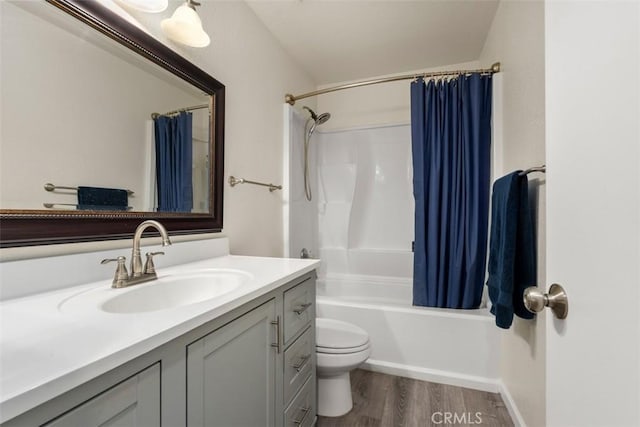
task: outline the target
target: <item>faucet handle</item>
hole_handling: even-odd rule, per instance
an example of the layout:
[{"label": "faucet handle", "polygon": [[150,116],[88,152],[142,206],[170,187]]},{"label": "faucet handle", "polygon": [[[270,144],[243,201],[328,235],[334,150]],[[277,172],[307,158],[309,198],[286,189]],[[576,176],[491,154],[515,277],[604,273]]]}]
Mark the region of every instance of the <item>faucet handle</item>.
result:
[{"label": "faucet handle", "polygon": [[112,259],[103,259],[100,264],[106,264],[110,262],[117,262],[117,266],[115,275],[112,283],[112,287],[117,288],[126,286],[126,282],[128,279],[128,272],[125,264],[126,262],[126,257],[122,256]]},{"label": "faucet handle", "polygon": [[158,255],[164,255],[165,253],[161,251],[159,252],[147,252],[146,255],[146,259],[143,271],[144,271],[144,274],[155,274],[155,268],[153,260],[153,256]]}]

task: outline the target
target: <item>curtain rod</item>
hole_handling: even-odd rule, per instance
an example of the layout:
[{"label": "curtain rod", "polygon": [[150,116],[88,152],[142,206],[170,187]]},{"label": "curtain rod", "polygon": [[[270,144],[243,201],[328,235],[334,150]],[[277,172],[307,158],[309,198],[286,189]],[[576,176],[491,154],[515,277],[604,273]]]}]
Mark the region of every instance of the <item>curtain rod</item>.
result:
[{"label": "curtain rod", "polygon": [[187,107],[172,111],[163,114],[157,113],[152,113],[151,115],[152,119],[155,119],[160,116],[167,116],[179,113],[185,111],[189,111],[206,108],[210,108],[208,104],[201,104],[203,105],[199,105]]},{"label": "curtain rod", "polygon": [[496,62],[489,69],[463,70],[451,70],[422,73],[417,73],[399,76],[377,79],[362,81],[323,89],[298,95],[286,94],[285,97],[285,102],[291,105],[294,105],[296,101],[305,98],[335,91],[376,84],[411,79],[415,79],[421,77],[425,79],[442,76],[449,76],[476,73],[487,74],[492,74],[500,72],[500,63]]}]

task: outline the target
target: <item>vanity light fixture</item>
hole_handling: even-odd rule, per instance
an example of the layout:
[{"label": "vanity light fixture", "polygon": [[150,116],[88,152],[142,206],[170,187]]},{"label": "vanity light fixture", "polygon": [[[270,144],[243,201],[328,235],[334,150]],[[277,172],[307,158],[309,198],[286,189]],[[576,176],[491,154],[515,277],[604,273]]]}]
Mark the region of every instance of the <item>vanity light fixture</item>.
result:
[{"label": "vanity light fixture", "polygon": [[187,0],[184,4],[178,7],[170,18],[162,20],[161,27],[164,33],[169,39],[182,44],[193,47],[207,47],[210,43],[210,39],[207,33],[203,29],[201,20],[194,7],[201,4],[193,0]]},{"label": "vanity light fixture", "polygon": [[168,5],[168,0],[116,0],[125,6],[137,11],[151,13],[158,13],[162,12],[167,9]]}]

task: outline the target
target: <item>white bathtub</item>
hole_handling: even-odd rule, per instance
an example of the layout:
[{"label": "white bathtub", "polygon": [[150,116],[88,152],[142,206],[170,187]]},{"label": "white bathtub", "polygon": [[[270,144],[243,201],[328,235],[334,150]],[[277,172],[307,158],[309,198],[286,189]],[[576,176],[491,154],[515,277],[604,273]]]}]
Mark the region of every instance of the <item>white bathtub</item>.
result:
[{"label": "white bathtub", "polygon": [[363,368],[374,371],[494,392],[498,391],[500,336],[493,317],[487,309],[469,310],[459,310],[415,307],[411,305],[411,284],[407,279],[389,278],[377,276],[361,276],[345,275],[318,279],[317,316],[337,319],[353,323],[368,331],[373,352]]}]

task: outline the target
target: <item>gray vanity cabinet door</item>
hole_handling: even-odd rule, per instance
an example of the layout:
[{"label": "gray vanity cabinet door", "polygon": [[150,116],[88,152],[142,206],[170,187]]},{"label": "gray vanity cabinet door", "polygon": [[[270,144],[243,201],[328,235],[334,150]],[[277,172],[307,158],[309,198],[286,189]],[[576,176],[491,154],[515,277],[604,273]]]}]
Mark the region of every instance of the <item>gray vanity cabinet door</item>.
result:
[{"label": "gray vanity cabinet door", "polygon": [[276,350],[271,344],[276,342],[275,326],[271,323],[276,320],[275,301],[271,300],[188,346],[187,351],[187,426],[192,427],[274,426],[276,417],[275,407],[276,389],[275,375],[277,355]]},{"label": "gray vanity cabinet door", "polygon": [[141,372],[91,399],[45,425],[47,427],[62,427],[73,426],[82,427],[101,426],[108,427],[147,427],[160,426],[160,364],[158,363]]}]

